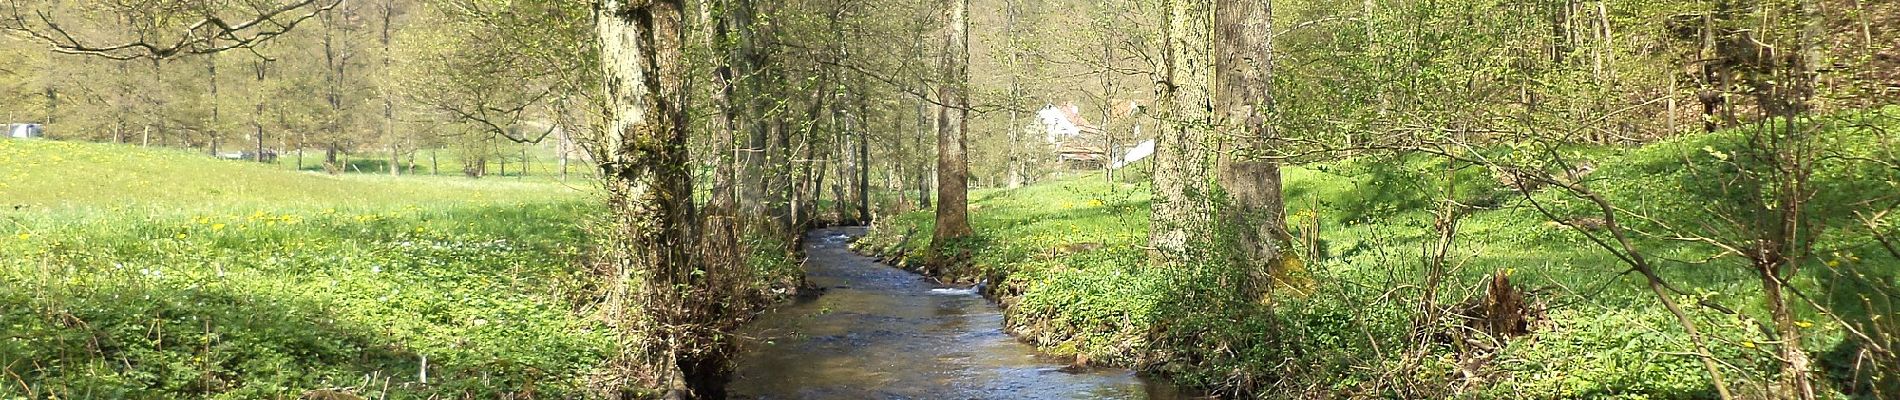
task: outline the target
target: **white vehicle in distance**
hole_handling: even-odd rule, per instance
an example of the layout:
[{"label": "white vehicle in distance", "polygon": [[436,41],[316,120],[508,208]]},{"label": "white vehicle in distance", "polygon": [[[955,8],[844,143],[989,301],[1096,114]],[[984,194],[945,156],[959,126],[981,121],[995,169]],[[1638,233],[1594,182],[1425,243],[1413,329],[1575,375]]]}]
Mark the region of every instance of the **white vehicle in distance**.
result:
[{"label": "white vehicle in distance", "polygon": [[8,124],[6,137],[16,139],[29,139],[44,138],[45,129],[43,125],[34,123],[23,123],[19,124]]}]

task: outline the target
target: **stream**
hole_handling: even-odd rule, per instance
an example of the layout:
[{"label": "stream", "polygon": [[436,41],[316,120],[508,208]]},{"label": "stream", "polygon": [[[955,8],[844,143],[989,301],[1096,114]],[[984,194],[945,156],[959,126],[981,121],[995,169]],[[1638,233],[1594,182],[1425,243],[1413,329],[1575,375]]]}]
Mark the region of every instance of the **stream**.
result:
[{"label": "stream", "polygon": [[807,276],[811,286],[825,290],[821,296],[788,304],[763,315],[742,332],[747,349],[739,356],[729,391],[736,399],[1147,399],[1164,400],[1188,398],[1163,382],[1149,380],[1126,369],[1070,368],[1064,359],[1042,355],[1001,330],[1002,316],[997,307],[968,288],[944,287],[922,277],[853,253],[847,248],[848,238],[864,235],[864,227],[820,229],[806,234]]}]

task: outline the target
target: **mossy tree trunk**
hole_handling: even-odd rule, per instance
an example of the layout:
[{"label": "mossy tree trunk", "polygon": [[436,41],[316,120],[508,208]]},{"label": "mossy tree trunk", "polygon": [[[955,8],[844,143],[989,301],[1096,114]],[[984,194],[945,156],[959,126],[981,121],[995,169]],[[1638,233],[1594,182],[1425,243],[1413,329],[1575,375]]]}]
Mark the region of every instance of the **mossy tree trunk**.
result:
[{"label": "mossy tree trunk", "polygon": [[609,206],[614,214],[617,253],[608,271],[612,283],[609,321],[624,332],[645,331],[653,337],[626,343],[630,348],[672,363],[664,367],[677,375],[669,382],[680,397],[725,398],[724,386],[730,375],[730,345],[722,333],[736,323],[728,296],[718,285],[725,271],[709,270],[698,260],[690,158],[687,149],[687,121],[684,71],[682,65],[683,5],[681,0],[603,0],[596,4],[596,32],[601,40],[601,59],[609,117],[600,166],[608,191]]}]

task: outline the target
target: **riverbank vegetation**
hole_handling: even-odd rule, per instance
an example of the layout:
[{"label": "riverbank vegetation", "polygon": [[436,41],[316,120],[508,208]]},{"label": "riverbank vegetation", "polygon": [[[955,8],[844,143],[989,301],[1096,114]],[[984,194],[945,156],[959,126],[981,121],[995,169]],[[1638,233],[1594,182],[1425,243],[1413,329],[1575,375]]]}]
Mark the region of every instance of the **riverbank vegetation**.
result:
[{"label": "riverbank vegetation", "polygon": [[[1292,391],[1351,397],[1449,397],[1454,391],[1494,398],[1697,398],[1714,395],[1694,353],[1656,351],[1663,348],[1691,349],[1690,338],[1627,266],[1577,232],[1536,210],[1539,201],[1559,215],[1589,218],[1588,207],[1546,188],[1523,196],[1482,167],[1451,168],[1457,198],[1468,206],[1447,259],[1443,337],[1413,337],[1436,233],[1435,228],[1448,163],[1433,157],[1370,154],[1344,160],[1307,164],[1285,170],[1288,213],[1308,258],[1266,297],[1236,296],[1221,288],[1234,276],[1215,269],[1186,272],[1147,265],[1146,222],[1151,200],[1139,175],[1112,182],[1095,173],[1015,189],[974,192],[976,238],[960,245],[972,253],[972,274],[952,279],[983,281],[990,295],[1006,307],[1009,329],[1050,352],[1075,356],[1078,363],[1137,367],[1222,393],[1245,395]],[[1892,293],[1895,255],[1881,251],[1869,231],[1847,226],[1816,241],[1817,248],[1837,249],[1805,266],[1816,271],[1796,283],[1816,287],[1816,307],[1798,317],[1822,368],[1843,391],[1872,394],[1868,379],[1882,368],[1855,362],[1865,350],[1843,327],[1880,327],[1875,318],[1893,312],[1881,293]],[[1666,237],[1643,237],[1636,244],[1671,264],[1658,272],[1683,291],[1677,301],[1716,310],[1696,316],[1715,353],[1759,397],[1775,368],[1764,337],[1755,276],[1692,242]],[[1685,137],[1640,147],[1585,147],[1573,149],[1576,159],[1602,166],[1587,179],[1605,183],[1604,196],[1633,210],[1665,210],[1738,201],[1702,183],[1736,171],[1702,173],[1676,167],[1685,162],[1720,164],[1719,157],[1743,150],[1738,131]],[[1501,275],[1524,288],[1537,313],[1527,320],[1528,338],[1490,337],[1473,332],[1492,281]],[[856,249],[924,269],[918,254],[928,251],[930,215],[912,213],[881,220]],[[1898,171],[1829,169],[1813,182],[1844,199],[1876,197],[1888,190]],[[1827,133],[1833,139],[1856,140],[1872,129],[1900,128],[1900,110],[1886,110]],[[1697,215],[1655,214],[1654,226],[1693,223]],[[1882,151],[1880,147],[1847,145],[1841,157]],[[1832,206],[1852,206],[1856,200],[1835,200]]]}]

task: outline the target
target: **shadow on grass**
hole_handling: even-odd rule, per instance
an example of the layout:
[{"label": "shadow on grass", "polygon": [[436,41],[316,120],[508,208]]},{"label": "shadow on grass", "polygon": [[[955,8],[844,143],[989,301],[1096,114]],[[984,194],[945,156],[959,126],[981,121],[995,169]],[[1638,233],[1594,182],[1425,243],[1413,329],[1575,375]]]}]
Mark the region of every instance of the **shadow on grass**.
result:
[{"label": "shadow on grass", "polygon": [[[280,224],[212,240],[180,241],[140,239],[173,225],[161,221],[91,234],[69,260],[58,256],[62,274],[33,276],[31,271],[0,272],[0,338],[0,397],[21,389],[25,398],[294,398],[314,389],[347,388],[362,395],[381,392],[385,384],[399,398],[457,398],[506,397],[536,390],[557,391],[576,382],[558,380],[586,367],[590,346],[556,317],[569,312],[559,304],[550,309],[527,300],[551,280],[563,279],[564,263],[532,261],[555,256],[584,241],[580,226],[564,216],[580,215],[585,202],[428,209],[400,218],[360,220],[344,215],[316,219],[293,228]],[[366,293],[352,284],[374,267],[382,271],[367,281],[388,282],[405,295]],[[164,277],[138,265],[170,265],[219,278]],[[418,226],[453,235],[428,234],[446,245],[407,245]],[[469,327],[472,316],[518,321],[497,321],[486,330]],[[428,354],[428,386],[419,383],[424,361],[418,351]],[[131,267],[85,266],[124,260]],[[488,238],[506,238],[508,248],[497,249]],[[497,276],[511,277],[509,285],[489,284]],[[238,274],[224,280],[226,268]]]},{"label": "shadow on grass", "polygon": [[65,293],[49,296],[0,296],[11,329],[9,345],[0,345],[0,364],[29,398],[119,398],[151,396],[204,397],[220,393],[257,398],[296,396],[312,389],[343,387],[371,375],[392,377],[400,387],[420,369],[420,359],[368,327],[343,325],[323,304],[209,288],[148,287],[138,283],[120,282],[99,285],[59,287]]}]

